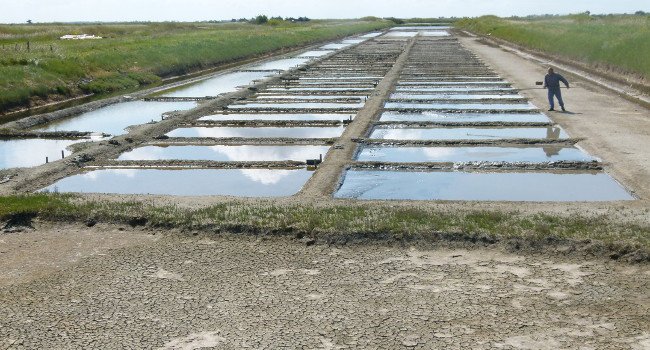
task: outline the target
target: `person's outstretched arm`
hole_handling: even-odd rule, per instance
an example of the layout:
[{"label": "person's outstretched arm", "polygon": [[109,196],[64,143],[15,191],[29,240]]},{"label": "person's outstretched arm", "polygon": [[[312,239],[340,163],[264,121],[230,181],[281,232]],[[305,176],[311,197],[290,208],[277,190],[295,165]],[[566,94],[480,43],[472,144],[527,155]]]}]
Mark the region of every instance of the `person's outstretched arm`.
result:
[{"label": "person's outstretched arm", "polygon": [[559,77],[561,82],[563,82],[568,90],[569,87],[569,84],[567,80],[562,76],[561,75]]}]

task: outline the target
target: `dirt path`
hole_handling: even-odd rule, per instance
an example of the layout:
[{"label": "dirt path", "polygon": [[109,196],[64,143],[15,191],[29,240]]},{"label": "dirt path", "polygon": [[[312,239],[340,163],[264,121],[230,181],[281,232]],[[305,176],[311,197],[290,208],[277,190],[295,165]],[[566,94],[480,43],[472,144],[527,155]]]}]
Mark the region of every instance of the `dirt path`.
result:
[{"label": "dirt path", "polygon": [[[3,271],[22,256],[36,256],[44,251],[38,247],[53,243],[61,256],[77,256],[74,262],[54,262],[58,267],[23,280],[0,284],[0,346],[4,349],[54,348],[59,349],[97,348],[222,349],[275,349],[279,348],[340,349],[648,349],[650,345],[650,302],[647,291],[650,287],[649,266],[628,266],[614,263],[510,254],[499,250],[432,249],[425,246],[310,246],[285,238],[168,234],[159,239],[144,238],[142,231],[66,226],[53,229],[44,227],[33,232],[20,234],[23,241],[37,240],[42,243],[20,245],[3,243]],[[120,244],[112,244],[114,249],[93,253],[107,242],[101,238],[107,232]],[[12,269],[18,274],[36,270],[34,265],[19,263]]]},{"label": "dirt path", "polygon": [[[646,200],[650,198],[650,137],[650,111],[621,97],[614,93],[579,77],[559,71],[570,81],[573,89],[563,89],[563,96],[569,113],[549,112],[549,117],[564,128],[572,137],[585,139],[577,144],[591,154],[601,158],[607,166],[605,170],[634,192],[640,198]],[[529,98],[534,105],[545,111],[548,107],[546,89],[535,89],[535,81],[542,81],[548,67],[532,60],[527,60],[503,49],[485,44],[477,38],[459,38],[461,43],[481,57],[492,69],[517,88],[522,89],[521,94]]]}]

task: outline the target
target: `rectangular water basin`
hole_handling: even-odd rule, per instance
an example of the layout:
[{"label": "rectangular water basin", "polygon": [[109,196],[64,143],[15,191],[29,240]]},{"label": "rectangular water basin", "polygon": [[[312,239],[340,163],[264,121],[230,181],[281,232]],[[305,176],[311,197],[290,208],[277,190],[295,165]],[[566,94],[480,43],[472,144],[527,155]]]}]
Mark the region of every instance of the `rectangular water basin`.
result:
[{"label": "rectangular water basin", "polygon": [[347,39],[342,41],[343,44],[358,44],[363,42],[367,40],[368,39],[363,39],[359,38],[361,39]]},{"label": "rectangular water basin", "polygon": [[308,51],[301,54],[297,57],[319,57],[324,56],[331,53],[336,52],[333,50],[314,50],[312,51]]},{"label": "rectangular water basin", "polygon": [[390,29],[391,31],[416,30],[442,30],[449,29],[452,27],[443,25],[439,26],[428,26],[425,25],[421,26],[410,26],[394,27]]},{"label": "rectangular water basin", "polygon": [[66,140],[44,139],[18,139],[16,140],[0,140],[0,169],[24,167],[31,167],[41,165],[46,163],[46,157],[48,157],[50,162],[61,159],[61,150],[67,157],[70,153],[66,148],[73,144],[88,140]]},{"label": "rectangular water basin", "polygon": [[522,111],[535,110],[538,108],[529,103],[419,103],[397,102],[386,102],[385,107],[387,109],[403,109],[426,110],[428,109],[433,110],[492,110],[515,111]]},{"label": "rectangular water basin", "polygon": [[410,128],[388,127],[375,127],[369,138],[374,139],[415,140],[486,140],[509,139],[547,139],[551,140],[564,139],[569,137],[560,127],[526,127],[514,128],[510,127],[498,128]]},{"label": "rectangular water basin", "polygon": [[368,87],[362,87],[364,88],[358,87],[287,87],[272,87],[265,90],[268,91],[290,91],[294,92],[307,91],[369,91],[374,90],[374,88]]},{"label": "rectangular water basin", "polygon": [[346,108],[355,109],[363,107],[365,103],[364,102],[338,103],[333,103],[301,102],[294,102],[292,103],[257,103],[235,104],[228,106],[229,109],[262,109],[266,108],[285,109],[337,109]]},{"label": "rectangular water basin", "polygon": [[201,196],[216,195],[250,197],[270,197],[289,196],[297,193],[313,173],[305,169],[289,170],[251,169],[185,169],[181,170],[163,169],[103,169],[84,172],[80,174],[65,178],[46,188],[42,191],[90,193],[132,194],[172,195],[183,196]]},{"label": "rectangular water basin", "polygon": [[370,200],[458,200],[487,201],[546,201],[555,202],[578,201],[610,201],[635,199],[622,186],[605,173],[534,173],[528,172],[514,173],[444,172],[386,171],[354,169],[347,171],[342,185],[333,197],[340,198],[350,198]]},{"label": "rectangular water basin", "polygon": [[234,114],[219,114],[211,115],[199,118],[199,120],[210,120],[214,121],[233,120],[265,120],[310,121],[333,120],[352,120],[355,116],[354,114],[332,113],[324,113],[320,114],[316,113],[262,113],[240,114],[232,113]]},{"label": "rectangular water basin", "polygon": [[513,91],[516,89],[509,87],[429,87],[407,86],[399,86],[396,88],[396,92],[407,93],[413,94],[414,93],[426,93],[433,92],[437,93],[456,92],[473,92],[508,93]]},{"label": "rectangular water basin", "polygon": [[433,81],[429,82],[415,81],[403,81],[398,83],[398,86],[428,86],[426,85],[438,86],[442,85],[443,86],[474,86],[495,85],[493,86],[511,85],[505,81],[483,81],[469,80],[467,81]]},{"label": "rectangular water basin", "polygon": [[262,99],[269,100],[273,99],[292,100],[332,100],[349,99],[353,99],[360,100],[365,98],[365,96],[355,95],[288,95],[268,94],[262,94],[255,95],[257,99]]},{"label": "rectangular water basin", "polygon": [[431,37],[441,37],[450,36],[450,34],[448,31],[444,30],[438,30],[434,31],[423,31],[422,30],[421,35]]},{"label": "rectangular water basin", "polygon": [[538,147],[489,147],[485,146],[479,147],[408,147],[386,146],[364,146],[357,155],[357,160],[375,162],[475,162],[479,161],[498,162],[525,162],[536,163],[562,161],[593,161],[597,159],[573,147],[553,145]]},{"label": "rectangular water basin", "polygon": [[449,99],[458,100],[480,100],[489,99],[494,100],[523,99],[524,97],[518,94],[420,94],[398,93],[394,93],[389,97],[392,99],[422,100],[451,100]]},{"label": "rectangular water basin", "polygon": [[186,145],[184,146],[150,146],[140,147],[128,152],[122,154],[117,160],[199,160],[222,161],[304,161],[308,159],[318,159],[321,155],[324,157],[330,146],[303,145],[297,146],[290,145],[286,146],[240,145],[226,145],[204,146]]},{"label": "rectangular water basin", "polygon": [[267,62],[247,68],[253,70],[268,70],[266,71],[275,70],[280,70],[284,71],[304,64],[311,59],[304,57],[297,57],[293,58],[281,59]]},{"label": "rectangular water basin", "polygon": [[255,80],[261,80],[272,75],[272,73],[266,72],[234,72],[230,73],[222,74],[192,84],[183,86],[169,90],[161,95],[167,97],[195,97],[216,96],[220,94],[237,91],[240,87],[251,84]]},{"label": "rectangular water basin", "polygon": [[318,49],[325,50],[337,50],[345,48],[352,45],[353,44],[345,43],[335,43],[331,44],[328,44],[321,47]]},{"label": "rectangular water basin", "polygon": [[171,137],[183,137],[190,138],[197,137],[220,138],[330,138],[339,137],[343,132],[345,128],[342,126],[338,127],[199,127],[181,128],[170,131],[167,135]]},{"label": "rectangular water basin", "polygon": [[550,119],[545,115],[541,113],[445,113],[433,112],[411,113],[385,112],[380,116],[380,121],[397,122],[443,122],[456,123],[479,122],[532,122],[543,123],[550,122]]},{"label": "rectangular water basin", "polygon": [[384,35],[384,37],[414,37],[419,33],[416,31],[391,31]]},{"label": "rectangular water basin", "polygon": [[374,33],[370,33],[360,36],[362,38],[373,38],[379,36],[383,34],[382,32],[372,32]]},{"label": "rectangular water basin", "polygon": [[120,135],[126,133],[127,126],[142,124],[153,121],[160,121],[163,113],[176,110],[188,110],[197,106],[196,102],[160,102],[130,101],[110,105],[88,112],[78,115],[50,122],[44,125],[34,128],[34,130],[41,131],[81,131],[98,132],[115,135]]}]

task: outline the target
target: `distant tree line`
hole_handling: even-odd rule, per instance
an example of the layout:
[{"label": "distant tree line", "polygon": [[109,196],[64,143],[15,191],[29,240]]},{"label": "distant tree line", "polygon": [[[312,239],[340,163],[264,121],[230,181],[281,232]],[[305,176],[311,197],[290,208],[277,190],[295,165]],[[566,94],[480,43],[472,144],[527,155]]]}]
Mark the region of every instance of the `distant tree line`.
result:
[{"label": "distant tree line", "polygon": [[298,17],[300,18],[288,17],[284,18],[280,16],[274,17],[269,17],[265,15],[259,15],[255,17],[248,19],[244,18],[236,19],[232,19],[231,22],[251,23],[259,25],[266,24],[278,24],[284,22],[289,22],[293,23],[302,22],[309,22],[311,19],[307,17]]}]

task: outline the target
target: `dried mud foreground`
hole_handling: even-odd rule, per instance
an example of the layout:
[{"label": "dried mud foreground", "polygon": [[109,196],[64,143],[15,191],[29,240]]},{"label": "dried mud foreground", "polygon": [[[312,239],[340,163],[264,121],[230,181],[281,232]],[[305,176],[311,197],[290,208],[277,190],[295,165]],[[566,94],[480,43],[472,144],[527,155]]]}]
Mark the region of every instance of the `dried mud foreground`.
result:
[{"label": "dried mud foreground", "polygon": [[[626,265],[614,262],[553,256],[514,254],[498,249],[466,249],[417,245],[364,245],[330,246],[288,238],[163,232],[111,226],[65,226],[49,227],[45,224],[32,231],[0,235],[0,347],[4,349],[154,348],[163,349],[274,349],[278,348],[307,349],[649,349],[650,345],[650,268],[646,265]],[[57,255],[46,256],[50,246],[56,246]]]}]

